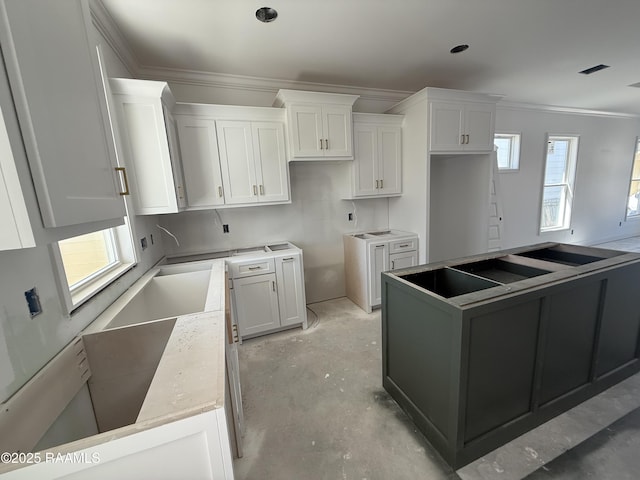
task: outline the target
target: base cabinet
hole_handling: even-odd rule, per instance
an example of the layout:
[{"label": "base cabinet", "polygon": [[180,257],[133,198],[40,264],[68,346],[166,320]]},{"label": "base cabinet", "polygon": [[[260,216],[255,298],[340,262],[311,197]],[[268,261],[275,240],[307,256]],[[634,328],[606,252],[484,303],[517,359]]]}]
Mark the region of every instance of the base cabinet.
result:
[{"label": "base cabinet", "polygon": [[272,255],[267,258],[253,258],[249,260],[229,260],[232,282],[232,292],[235,322],[238,326],[239,338],[246,338],[298,325],[307,326],[302,257],[301,251],[292,249],[280,254]]},{"label": "base cabinet", "polygon": [[457,469],[617,383],[640,370],[640,299],[629,290],[640,280],[640,255],[571,245],[543,244],[426,265],[383,274],[382,334],[383,342],[383,385],[450,465]]},{"label": "base cabinet", "polygon": [[369,313],[382,302],[382,272],[418,265],[418,236],[412,233],[397,231],[384,231],[380,232],[349,234],[343,236],[346,292],[348,298]]}]

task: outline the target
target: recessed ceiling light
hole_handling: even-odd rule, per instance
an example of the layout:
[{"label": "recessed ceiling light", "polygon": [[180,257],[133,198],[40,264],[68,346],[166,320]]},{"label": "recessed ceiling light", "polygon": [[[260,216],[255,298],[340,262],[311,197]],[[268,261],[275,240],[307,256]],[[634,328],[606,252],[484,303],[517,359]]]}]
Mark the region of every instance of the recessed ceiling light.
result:
[{"label": "recessed ceiling light", "polygon": [[469,47],[470,46],[466,44],[462,44],[454,47],[450,50],[450,53],[454,54],[462,52],[468,49]]},{"label": "recessed ceiling light", "polygon": [[260,21],[264,23],[272,22],[277,18],[278,14],[276,10],[272,8],[268,7],[262,7],[257,10],[255,14],[256,18]]},{"label": "recessed ceiling light", "polygon": [[609,65],[599,64],[579,72],[579,73],[587,75],[597,72],[604,69],[609,68]]}]

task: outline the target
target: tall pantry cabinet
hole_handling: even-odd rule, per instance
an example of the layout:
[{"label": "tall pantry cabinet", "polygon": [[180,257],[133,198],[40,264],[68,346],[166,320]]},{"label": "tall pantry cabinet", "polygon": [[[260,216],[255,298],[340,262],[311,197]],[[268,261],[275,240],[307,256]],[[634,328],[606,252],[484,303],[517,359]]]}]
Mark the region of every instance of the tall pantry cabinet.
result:
[{"label": "tall pantry cabinet", "polygon": [[490,199],[496,103],[499,96],[428,87],[405,99],[386,113],[404,114],[402,138],[403,162],[403,195],[389,199],[389,228],[417,232],[419,236],[420,263],[428,263],[486,252],[488,248]]}]

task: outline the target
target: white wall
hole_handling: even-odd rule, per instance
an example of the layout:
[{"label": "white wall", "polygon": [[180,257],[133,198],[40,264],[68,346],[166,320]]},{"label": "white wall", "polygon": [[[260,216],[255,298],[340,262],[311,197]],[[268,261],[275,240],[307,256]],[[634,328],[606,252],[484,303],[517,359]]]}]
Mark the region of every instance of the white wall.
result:
[{"label": "white wall", "polygon": [[[229,224],[229,233],[225,235],[214,211],[187,212],[159,217],[159,223],[178,237],[180,248],[166,235],[164,243],[168,254],[183,254],[260,245],[285,240],[290,241],[303,249],[307,303],[345,296],[342,235],[357,230],[387,228],[388,220],[388,205],[386,199],[374,199],[351,201],[340,200],[348,185],[349,162],[290,162],[292,204],[282,205],[221,209],[217,210],[224,224]],[[348,222],[348,212],[355,212],[357,220]]]},{"label": "white wall", "polygon": [[[137,238],[153,233],[159,241],[140,255],[138,266],[114,283],[71,316],[66,312],[60,297],[49,247],[52,242],[71,233],[74,229],[43,229],[41,219],[16,116],[9,93],[7,81],[4,77],[0,82],[0,102],[5,120],[37,247],[28,249],[8,251],[0,251],[0,402],[4,401],[16,391],[149,268],[163,256],[162,240],[153,218],[138,217],[133,220]],[[23,292],[36,286],[44,312],[34,318],[30,317]],[[108,72],[123,76],[129,73],[106,46],[105,55]]]},{"label": "white wall", "polygon": [[[519,172],[500,174],[504,219],[504,248],[519,246],[549,241],[570,243],[591,244],[624,237],[640,235],[640,220],[625,221],[624,217],[636,137],[640,132],[640,119],[627,117],[569,113],[502,105],[498,104],[496,119],[496,132],[522,133],[520,165]],[[572,134],[580,136],[579,143],[574,204],[570,230],[539,234],[539,216],[546,149],[546,134]]]}]

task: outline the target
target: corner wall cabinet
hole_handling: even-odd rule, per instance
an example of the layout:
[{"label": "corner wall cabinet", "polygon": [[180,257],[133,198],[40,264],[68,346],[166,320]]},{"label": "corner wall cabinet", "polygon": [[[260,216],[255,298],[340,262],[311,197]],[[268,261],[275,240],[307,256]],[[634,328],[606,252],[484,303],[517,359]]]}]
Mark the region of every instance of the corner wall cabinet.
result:
[{"label": "corner wall cabinet", "polygon": [[275,108],[230,106],[180,103],[176,105],[175,115],[177,120],[187,196],[188,209],[196,209],[290,203],[289,173],[286,157],[286,148],[284,132],[283,111]]},{"label": "corner wall cabinet", "polygon": [[287,112],[287,130],[289,141],[290,158],[299,160],[328,159],[353,159],[352,118],[352,107],[359,96],[353,95],[333,94],[292,90],[280,90],[277,95],[273,106],[280,107],[285,107]]},{"label": "corner wall cabinet", "polygon": [[402,135],[401,126],[403,117],[398,115],[382,115],[354,113],[354,159],[352,167],[352,194],[354,198],[398,195],[402,193]]},{"label": "corner wall cabinet", "polygon": [[640,279],[640,254],[561,244],[541,244],[383,273],[382,297],[383,385],[454,470],[466,464],[608,388],[640,370],[640,299],[634,289]]},{"label": "corner wall cabinet", "polygon": [[87,0],[62,0],[54,2],[44,2],[37,0],[1,0],[0,5],[0,42],[43,222],[45,227],[56,227],[123,218],[126,214],[124,201],[121,196],[121,187],[108,113],[95,40],[92,35],[89,5]]},{"label": "corner wall cabinet", "polygon": [[110,84],[118,117],[118,122],[125,162],[129,168],[129,177],[136,214],[142,215],[172,213],[177,213],[186,207],[185,191],[179,152],[176,123],[171,111],[175,102],[167,83],[163,82],[143,80],[112,78]]}]

